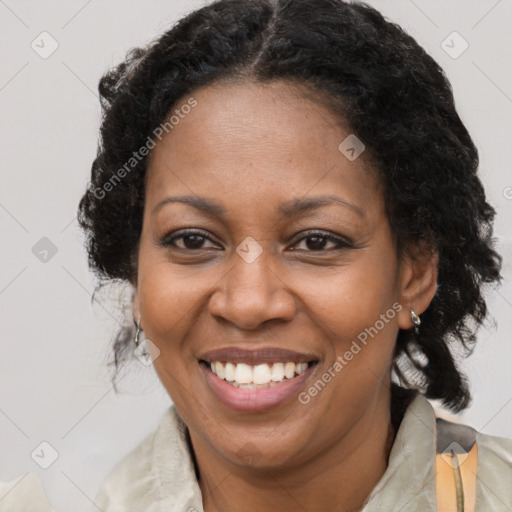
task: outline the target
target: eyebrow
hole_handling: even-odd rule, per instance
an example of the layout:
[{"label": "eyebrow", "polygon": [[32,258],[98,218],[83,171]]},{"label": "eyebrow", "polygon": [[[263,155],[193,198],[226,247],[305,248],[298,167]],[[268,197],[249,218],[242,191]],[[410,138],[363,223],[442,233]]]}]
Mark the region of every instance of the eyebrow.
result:
[{"label": "eyebrow", "polygon": [[152,215],[156,214],[161,208],[167,204],[174,203],[181,203],[189,205],[203,212],[211,215],[220,216],[225,213],[224,207],[212,200],[196,196],[170,196],[165,198],[157,204],[153,210]]},{"label": "eyebrow", "polygon": [[[286,201],[277,207],[277,212],[283,217],[292,217],[325,206],[333,204],[340,204],[351,209],[360,216],[364,218],[364,213],[361,208],[345,200],[333,195],[325,195],[323,196],[298,198]],[[168,204],[175,203],[182,203],[193,207],[207,214],[214,216],[222,216],[226,210],[218,203],[210,199],[196,196],[184,195],[186,196],[171,196],[167,197],[158,203],[153,210],[152,216],[163,207]]]},{"label": "eyebrow", "polygon": [[278,207],[278,212],[284,217],[290,217],[325,206],[333,204],[340,204],[351,209],[360,216],[364,218],[364,213],[362,209],[354,204],[347,201],[336,196],[330,195],[323,195],[325,196],[307,197],[299,198],[290,200],[283,203]]}]

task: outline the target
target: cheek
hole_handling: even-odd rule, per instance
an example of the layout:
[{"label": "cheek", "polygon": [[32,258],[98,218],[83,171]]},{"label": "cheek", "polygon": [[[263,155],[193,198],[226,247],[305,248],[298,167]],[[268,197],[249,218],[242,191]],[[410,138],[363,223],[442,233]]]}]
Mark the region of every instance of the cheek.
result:
[{"label": "cheek", "polygon": [[149,247],[146,242],[141,249],[139,260],[138,293],[142,318],[142,324],[147,332],[159,344],[172,345],[173,340],[178,340],[185,334],[187,327],[203,305],[203,299],[215,281],[210,278],[212,273],[197,269],[192,266],[171,264],[159,250]]},{"label": "cheek", "polygon": [[317,274],[303,275],[297,285],[301,287],[300,297],[319,325],[324,325],[344,340],[357,337],[360,332],[378,322],[379,330],[383,328],[379,318],[391,308],[390,317],[395,324],[395,311],[392,307],[399,298],[398,288],[396,284],[396,266],[388,264],[381,258],[374,257],[371,252],[363,254],[355,254],[352,260],[344,266],[322,275]]},{"label": "cheek", "polygon": [[357,254],[351,262],[330,275],[314,278],[310,276],[302,281],[303,285],[302,298],[317,329],[321,331],[321,337],[326,346],[326,367],[337,376],[331,390],[337,394],[353,393],[355,387],[375,387],[378,380],[385,378],[389,371],[398,329],[398,312],[403,308],[400,304],[396,276],[396,263],[391,257],[383,258],[383,252],[373,250]]},{"label": "cheek", "polygon": [[200,312],[203,303],[201,299],[205,293],[206,280],[197,278],[197,270],[192,274],[190,269],[176,267],[158,256],[141,253],[139,272],[138,292],[140,301],[141,319],[145,334],[158,348],[158,356],[153,362],[156,373],[173,401],[180,410],[195,410],[196,401],[190,399],[193,379],[190,365],[196,363],[192,353],[190,340],[192,327],[198,320],[197,316]]}]

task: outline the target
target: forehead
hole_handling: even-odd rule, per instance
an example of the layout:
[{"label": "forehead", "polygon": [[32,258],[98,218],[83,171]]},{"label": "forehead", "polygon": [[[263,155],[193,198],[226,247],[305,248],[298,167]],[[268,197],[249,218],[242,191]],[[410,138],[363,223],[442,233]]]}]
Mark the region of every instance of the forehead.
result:
[{"label": "forehead", "polygon": [[[219,197],[234,204],[250,201],[264,203],[312,194],[339,193],[347,200],[362,203],[379,194],[378,185],[364,154],[351,162],[338,147],[352,133],[344,125],[343,119],[332,112],[311,92],[284,82],[264,83],[242,83],[218,83],[194,91],[177,103],[170,115],[174,115],[173,126],[152,151],[149,159],[146,196],[147,202],[155,204],[166,196],[181,193]],[[183,107],[194,103],[193,109]]]}]

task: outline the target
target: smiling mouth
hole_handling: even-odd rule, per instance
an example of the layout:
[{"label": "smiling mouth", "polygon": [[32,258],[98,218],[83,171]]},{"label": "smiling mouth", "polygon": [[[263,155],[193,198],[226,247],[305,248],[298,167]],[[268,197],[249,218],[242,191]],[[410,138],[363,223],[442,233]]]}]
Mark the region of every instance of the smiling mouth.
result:
[{"label": "smiling mouth", "polygon": [[212,373],[232,386],[241,389],[263,389],[273,387],[294,379],[302,374],[309,368],[317,364],[319,362],[315,360],[307,362],[300,362],[296,363],[291,361],[287,362],[266,363],[254,365],[243,363],[234,363],[222,361],[210,361],[200,360],[200,363],[210,369]]}]

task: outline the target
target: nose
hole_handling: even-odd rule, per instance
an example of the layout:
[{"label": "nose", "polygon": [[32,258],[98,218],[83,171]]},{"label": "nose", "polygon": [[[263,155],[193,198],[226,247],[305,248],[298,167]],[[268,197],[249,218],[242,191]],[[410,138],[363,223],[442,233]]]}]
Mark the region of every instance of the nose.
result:
[{"label": "nose", "polygon": [[264,323],[273,320],[289,321],[293,319],[296,313],[296,301],[294,296],[279,273],[278,266],[274,265],[266,255],[265,251],[254,261],[249,263],[237,254],[233,256],[233,264],[218,284],[218,289],[210,296],[209,310],[212,315],[218,318],[222,318],[241,329],[248,330],[255,330]]}]

